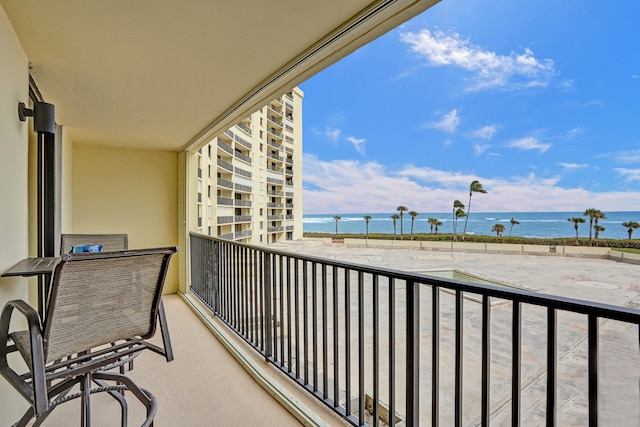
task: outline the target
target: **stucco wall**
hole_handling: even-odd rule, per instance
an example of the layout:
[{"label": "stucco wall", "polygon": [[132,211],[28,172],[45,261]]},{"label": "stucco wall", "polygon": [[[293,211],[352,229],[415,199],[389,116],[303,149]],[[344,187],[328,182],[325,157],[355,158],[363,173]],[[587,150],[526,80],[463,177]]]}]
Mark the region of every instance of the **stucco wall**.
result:
[{"label": "stucco wall", "polygon": [[[174,152],[106,147],[73,143],[72,212],[72,233],[127,233],[129,237],[129,248],[155,247],[178,245],[178,176],[178,154]],[[173,293],[177,291],[178,275],[178,260],[174,257],[166,280],[164,293]]]},{"label": "stucco wall", "polygon": [[[0,7],[0,50],[2,58],[0,62],[0,201],[0,257],[0,273],[28,255],[28,133],[31,122],[19,122],[17,111],[18,102],[28,102],[28,60],[20,45],[3,9]],[[25,402],[4,380],[0,381],[0,426],[10,425],[9,420],[16,421],[27,406]],[[10,299],[27,299],[28,293],[27,279],[22,278],[0,278],[0,310]]]}]

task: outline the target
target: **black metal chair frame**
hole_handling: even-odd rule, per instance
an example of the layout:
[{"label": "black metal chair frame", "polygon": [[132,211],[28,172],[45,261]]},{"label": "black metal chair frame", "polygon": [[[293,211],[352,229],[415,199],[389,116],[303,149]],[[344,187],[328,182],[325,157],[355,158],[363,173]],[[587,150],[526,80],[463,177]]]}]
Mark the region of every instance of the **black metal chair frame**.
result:
[{"label": "black metal chair frame", "polygon": [[[152,425],[158,403],[150,392],[139,387],[126,375],[109,371],[127,363],[144,350],[150,350],[170,360],[166,350],[147,341],[155,334],[156,320],[160,310],[162,290],[170,258],[177,251],[176,247],[117,252],[64,254],[53,272],[51,296],[45,319],[41,319],[36,311],[23,300],[8,301],[0,316],[0,376],[4,377],[15,390],[32,405],[15,425],[25,427],[35,415],[34,427],[40,425],[57,405],[81,397],[83,410],[81,418],[82,426],[91,426],[90,393],[107,392],[120,403],[122,411],[121,419],[123,427],[127,422],[127,404],[124,398],[124,390],[129,390],[147,409],[147,418],[142,426]],[[108,282],[94,285],[98,293],[94,298],[109,298],[109,285],[131,287],[131,291],[147,292],[138,302],[131,294],[132,307],[126,307],[130,311],[140,307],[138,312],[132,314],[126,326],[141,332],[133,336],[119,336],[121,316],[108,316],[105,311],[92,320],[92,331],[111,330],[104,336],[99,332],[88,337],[65,337],[61,320],[65,307],[79,302],[64,300],[64,292],[60,298],[57,292],[70,282],[74,272],[83,269],[82,261],[93,261],[86,264],[94,271],[116,273],[113,277],[125,277],[129,272],[124,270],[129,262],[138,262],[145,267],[140,274],[147,275],[144,285],[137,285],[133,279],[128,283]],[[29,330],[9,333],[10,323],[14,309],[26,318]],[[29,368],[28,372],[20,373],[8,364],[8,355],[17,352],[21,353]],[[80,392],[69,394],[75,385],[79,385]],[[62,354],[69,348],[78,349],[69,354]],[[98,386],[92,388],[92,382]],[[100,295],[100,288],[105,291]]]}]

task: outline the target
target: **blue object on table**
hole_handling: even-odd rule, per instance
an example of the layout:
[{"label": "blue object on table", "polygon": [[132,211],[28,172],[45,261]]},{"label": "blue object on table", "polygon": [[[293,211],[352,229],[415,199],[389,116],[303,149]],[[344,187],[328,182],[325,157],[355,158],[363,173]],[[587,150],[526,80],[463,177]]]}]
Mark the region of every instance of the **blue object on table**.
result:
[{"label": "blue object on table", "polygon": [[85,245],[72,245],[71,253],[93,252],[102,252],[103,245],[97,245],[87,244]]}]

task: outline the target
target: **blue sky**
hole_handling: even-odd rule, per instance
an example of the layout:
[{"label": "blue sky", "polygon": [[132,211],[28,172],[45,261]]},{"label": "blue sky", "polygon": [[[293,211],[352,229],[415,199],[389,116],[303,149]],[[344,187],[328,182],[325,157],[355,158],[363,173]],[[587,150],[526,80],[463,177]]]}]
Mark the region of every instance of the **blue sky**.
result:
[{"label": "blue sky", "polygon": [[449,212],[455,199],[467,203],[469,182],[479,179],[488,193],[473,196],[473,212],[580,211],[592,207],[605,211],[640,211],[640,0],[619,0],[608,3],[590,0],[485,1],[471,0],[444,0],[426,12],[376,40],[300,85],[305,94],[303,102],[303,203],[305,213],[364,213],[393,212],[399,204],[420,212]]}]

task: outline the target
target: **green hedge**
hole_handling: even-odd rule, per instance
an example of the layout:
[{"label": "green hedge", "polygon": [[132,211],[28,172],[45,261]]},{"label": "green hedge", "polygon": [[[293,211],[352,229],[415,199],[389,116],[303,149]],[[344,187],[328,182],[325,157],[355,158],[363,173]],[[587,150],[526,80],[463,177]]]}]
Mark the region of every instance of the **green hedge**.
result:
[{"label": "green hedge", "polygon": [[[549,245],[554,244],[560,246],[591,246],[617,248],[640,249],[640,239],[600,239],[589,242],[589,238],[581,238],[576,242],[575,238],[566,237],[558,238],[530,238],[518,236],[501,236],[501,237],[485,235],[466,235],[464,242],[499,243],[522,244]],[[317,238],[340,238],[365,239],[365,234],[325,233],[310,233],[304,233],[304,237]],[[453,240],[453,234],[445,234],[414,233],[413,240],[422,241],[449,241]],[[369,233],[369,239],[393,240],[393,239],[400,240],[400,235],[377,233]],[[405,233],[404,240],[410,240],[411,236]],[[461,241],[460,234],[457,241]]]}]

